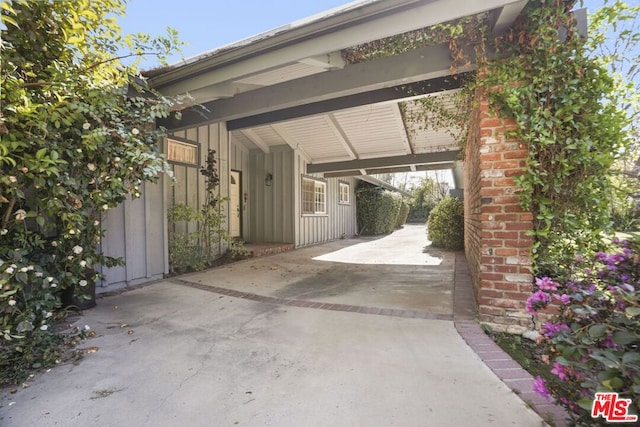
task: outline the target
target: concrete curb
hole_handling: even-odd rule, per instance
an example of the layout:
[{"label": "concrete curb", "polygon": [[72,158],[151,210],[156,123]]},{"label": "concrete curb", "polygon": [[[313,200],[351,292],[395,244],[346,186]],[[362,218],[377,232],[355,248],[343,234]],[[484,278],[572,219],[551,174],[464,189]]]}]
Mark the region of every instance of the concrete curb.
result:
[{"label": "concrete curb", "polygon": [[464,253],[457,253],[456,258],[454,282],[454,324],[456,329],[466,343],[494,373],[497,377],[547,422],[556,427],[568,426],[568,421],[569,414],[561,407],[553,404],[534,391],[533,386],[534,378],[497,345],[482,329],[475,319],[475,299],[473,293],[473,287]]}]

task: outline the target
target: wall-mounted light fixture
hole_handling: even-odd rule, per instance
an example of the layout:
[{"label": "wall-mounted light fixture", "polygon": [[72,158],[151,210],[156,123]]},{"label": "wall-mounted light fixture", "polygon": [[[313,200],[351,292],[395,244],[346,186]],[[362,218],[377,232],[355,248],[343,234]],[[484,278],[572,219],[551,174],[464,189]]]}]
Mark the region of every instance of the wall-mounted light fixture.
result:
[{"label": "wall-mounted light fixture", "polygon": [[265,185],[267,186],[271,186],[272,184],[273,179],[273,175],[271,173],[267,173],[265,179]]}]

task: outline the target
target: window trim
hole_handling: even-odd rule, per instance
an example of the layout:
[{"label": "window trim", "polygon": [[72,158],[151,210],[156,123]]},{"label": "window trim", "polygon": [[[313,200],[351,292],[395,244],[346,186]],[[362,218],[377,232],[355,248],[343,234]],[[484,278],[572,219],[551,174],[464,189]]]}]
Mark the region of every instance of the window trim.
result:
[{"label": "window trim", "polygon": [[[345,182],[339,182],[338,191],[339,189],[338,196],[338,204],[343,205],[350,205],[350,193],[350,184]],[[345,186],[347,190],[346,193],[346,200],[343,199],[343,191],[342,191]]]},{"label": "window trim", "polygon": [[[327,182],[316,178],[302,176],[301,183],[301,216],[328,216],[327,203]],[[305,181],[309,182],[313,182],[314,185],[313,200],[305,200]],[[310,203],[312,203],[314,207],[314,211],[305,210],[305,205]],[[318,206],[318,203],[322,203],[323,211],[317,210]],[[323,200],[319,202],[317,198],[321,193]],[[317,191],[322,187],[322,192]]]},{"label": "window trim", "polygon": [[[167,137],[166,152],[166,156],[167,162],[171,164],[187,166],[192,167],[200,167],[200,144],[196,142],[173,136]],[[195,153],[196,161],[192,163],[193,162],[188,162],[176,160],[171,159],[169,155],[169,145],[173,142],[185,146],[189,146],[195,148]]]}]

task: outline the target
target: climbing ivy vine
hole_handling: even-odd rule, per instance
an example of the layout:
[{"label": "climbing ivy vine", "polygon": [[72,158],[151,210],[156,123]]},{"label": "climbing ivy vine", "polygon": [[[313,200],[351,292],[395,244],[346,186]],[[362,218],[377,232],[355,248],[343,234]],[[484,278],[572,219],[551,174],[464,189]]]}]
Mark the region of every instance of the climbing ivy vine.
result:
[{"label": "climbing ivy vine", "polygon": [[515,119],[519,127],[510,134],[526,145],[529,151],[524,173],[516,178],[523,208],[532,212],[534,217],[534,260],[539,274],[561,274],[562,266],[570,265],[577,253],[591,253],[601,248],[602,234],[610,225],[609,204],[616,195],[611,179],[611,167],[631,143],[627,130],[629,118],[620,107],[621,93],[619,83],[599,60],[589,55],[585,40],[576,30],[576,22],[570,11],[574,2],[558,0],[535,0],[529,4],[514,27],[501,38],[492,42],[497,54],[497,59],[490,60],[479,54],[480,66],[486,69],[485,76],[477,81],[476,88],[486,96],[494,110],[502,116]]},{"label": "climbing ivy vine", "polygon": [[[630,136],[630,115],[623,110],[636,95],[629,95],[634,86],[625,85],[608,70],[604,61],[591,54],[595,43],[602,43],[602,35],[596,34],[587,41],[576,30],[576,22],[571,10],[577,2],[569,0],[531,0],[511,30],[498,37],[490,37],[488,16],[483,14],[370,43],[346,51],[342,54],[349,62],[358,62],[439,43],[447,43],[452,55],[451,71],[455,74],[469,64],[469,47],[473,47],[476,63],[482,74],[481,78],[466,80],[459,95],[439,95],[423,98],[418,109],[403,108],[405,120],[436,129],[458,129],[451,135],[463,146],[466,140],[471,108],[477,95],[487,98],[494,112],[503,117],[515,119],[519,127],[508,135],[524,143],[529,151],[523,173],[516,178],[522,207],[534,213],[534,263],[537,273],[560,273],[564,266],[570,265],[576,253],[591,253],[601,248],[603,232],[610,228],[610,203],[619,195],[612,179],[611,167],[622,156],[628,153],[632,142]],[[614,8],[624,8],[624,3],[617,1]]]}]

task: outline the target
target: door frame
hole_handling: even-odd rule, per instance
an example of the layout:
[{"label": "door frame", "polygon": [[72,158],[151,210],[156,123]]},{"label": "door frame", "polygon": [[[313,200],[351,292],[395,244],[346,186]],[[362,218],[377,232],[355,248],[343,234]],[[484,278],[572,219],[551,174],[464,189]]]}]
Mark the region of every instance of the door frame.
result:
[{"label": "door frame", "polygon": [[232,236],[233,239],[242,240],[243,236],[243,225],[244,211],[243,194],[242,171],[233,169],[230,170],[229,191],[229,202],[230,207],[229,211],[230,217],[229,229],[231,234],[231,217],[232,213],[231,200],[231,178],[233,174],[237,174],[238,182],[237,181],[238,191],[239,225],[239,236]]}]

